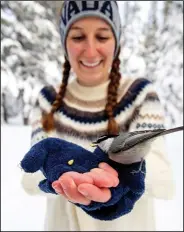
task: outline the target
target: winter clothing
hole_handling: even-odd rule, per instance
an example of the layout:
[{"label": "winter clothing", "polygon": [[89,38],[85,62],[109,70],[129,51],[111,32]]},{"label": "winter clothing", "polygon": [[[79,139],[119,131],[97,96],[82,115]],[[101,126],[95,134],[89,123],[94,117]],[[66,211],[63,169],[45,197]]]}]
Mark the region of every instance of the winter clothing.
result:
[{"label": "winter clothing", "polygon": [[121,31],[121,21],[120,16],[118,10],[118,5],[116,1],[65,1],[61,11],[60,22],[60,28],[59,26],[60,32],[62,45],[65,51],[66,56],[67,56],[66,45],[66,38],[69,30],[72,24],[76,21],[82,18],[91,16],[95,17],[99,16],[98,17],[106,21],[111,27],[113,31],[116,40],[116,44],[115,57],[117,53],[119,48],[120,43]]},{"label": "winter clothing", "polygon": [[[89,211],[73,204],[60,195],[47,193],[40,190],[39,183],[46,178],[40,171],[32,174],[26,173],[24,174],[22,183],[25,190],[30,194],[41,194],[47,196],[47,212],[45,222],[45,230],[54,231],[58,230],[62,231],[67,230],[83,231],[92,230],[102,231],[114,230],[118,231],[147,230],[155,230],[153,204],[153,197],[168,199],[173,196],[172,175],[171,167],[168,161],[164,146],[164,142],[163,138],[158,138],[153,144],[146,160],[145,192],[135,203],[131,211],[120,217],[119,206],[124,203],[119,203],[117,208],[107,211],[108,215],[115,215],[115,209],[118,211],[118,218],[115,216],[113,221],[105,221],[99,220],[92,217],[96,217],[96,212],[90,211],[90,215],[88,215]],[[43,112],[50,112],[51,104],[54,100],[56,95],[55,90],[51,87],[47,87],[43,88],[39,95],[37,106],[32,113],[32,148],[39,145],[46,138],[56,138],[77,144],[92,153],[96,150],[90,146],[91,142],[95,140],[100,136],[106,133],[108,119],[104,111],[106,100],[106,91],[109,81],[98,86],[94,87],[87,87],[81,86],[75,79],[68,84],[62,107],[54,114],[55,124],[56,129],[48,133],[43,132],[40,120]],[[122,78],[120,84],[118,91],[118,102],[114,114],[116,120],[120,127],[121,132],[126,131],[132,131],[145,129],[164,128],[164,116],[162,108],[152,83],[145,79]],[[136,176],[132,176],[127,169],[121,176],[121,181],[135,193],[137,190],[131,178],[136,178]],[[138,169],[130,166],[131,169]]]},{"label": "winter clothing", "polygon": [[[58,180],[60,176],[66,172],[71,171],[75,171],[81,173],[89,172],[93,168],[97,168],[100,162],[106,162],[110,164],[119,174],[120,184],[116,187],[111,188],[111,199],[104,203],[92,202],[90,205],[86,206],[79,204],[75,204],[80,207],[87,213],[93,217],[97,219],[104,220],[111,220],[117,218],[130,212],[133,208],[136,201],[141,197],[144,192],[144,183],[145,175],[141,172],[136,175],[131,172],[139,168],[140,163],[129,165],[120,165],[117,163],[110,161],[108,157],[101,149],[97,148],[93,153],[75,144],[66,141],[61,139],[53,138],[47,138],[34,145],[30,150],[25,156],[21,162],[21,166],[26,172],[31,173],[41,170],[46,178],[39,183],[40,189],[47,193],[51,193],[56,194],[55,190],[53,189],[51,184],[56,180]],[[68,162],[72,159],[74,163],[70,166]],[[145,164],[144,167],[145,170]]]}]

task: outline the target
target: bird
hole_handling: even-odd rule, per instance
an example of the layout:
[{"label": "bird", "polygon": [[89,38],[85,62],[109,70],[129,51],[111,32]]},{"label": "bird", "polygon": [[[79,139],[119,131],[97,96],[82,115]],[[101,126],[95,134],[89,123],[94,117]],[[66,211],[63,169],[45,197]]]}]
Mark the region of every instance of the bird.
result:
[{"label": "bird", "polygon": [[[118,134],[110,135],[104,135],[98,138],[96,141],[92,142],[91,146],[94,147],[98,146],[101,150],[107,153],[109,158],[114,161],[123,164],[130,164],[138,162],[141,162],[140,168],[138,171],[141,171],[142,163],[149,151],[151,147],[151,144],[157,137],[162,136],[179,131],[183,130],[183,126],[179,126],[181,127],[177,127],[168,129],[166,129],[144,130],[128,132],[122,132]],[[136,171],[133,173],[137,173],[137,171]]]}]

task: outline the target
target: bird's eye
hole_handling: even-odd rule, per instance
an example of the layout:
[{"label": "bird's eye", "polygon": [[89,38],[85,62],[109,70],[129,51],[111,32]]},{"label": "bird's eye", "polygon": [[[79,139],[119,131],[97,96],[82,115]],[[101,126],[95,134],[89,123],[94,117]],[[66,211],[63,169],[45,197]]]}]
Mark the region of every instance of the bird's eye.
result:
[{"label": "bird's eye", "polygon": [[99,143],[109,138],[107,137],[109,136],[104,135],[104,136],[99,137],[96,142],[97,143]]},{"label": "bird's eye", "polygon": [[104,135],[100,137],[94,142],[92,143],[94,144],[98,144],[110,138],[113,138],[119,136],[116,134],[117,135],[113,134],[115,135]]},{"label": "bird's eye", "polygon": [[100,137],[97,141],[102,142],[100,141],[108,140],[106,139],[117,137],[119,135],[104,135]]},{"label": "bird's eye", "polygon": [[109,137],[105,136],[101,136],[101,137],[97,139],[101,141],[102,140],[108,139],[107,138]]}]

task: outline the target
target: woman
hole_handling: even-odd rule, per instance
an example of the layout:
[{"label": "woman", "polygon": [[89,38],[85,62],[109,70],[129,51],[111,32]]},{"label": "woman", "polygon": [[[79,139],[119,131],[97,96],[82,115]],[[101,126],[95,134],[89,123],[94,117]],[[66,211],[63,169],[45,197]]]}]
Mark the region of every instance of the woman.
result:
[{"label": "woman", "polygon": [[[164,117],[163,110],[153,86],[147,79],[123,78],[119,71],[120,62],[119,58],[121,29],[120,17],[116,1],[65,1],[61,12],[60,29],[62,44],[65,51],[65,59],[62,84],[56,91],[53,87],[46,87],[42,89],[38,97],[38,103],[32,114],[32,146],[47,137],[57,137],[78,144],[88,150],[93,151],[89,143],[105,133],[114,134],[125,131],[160,128],[164,126]],[[116,188],[120,181],[118,171],[106,163],[100,163],[98,168],[94,168],[89,172],[82,174],[75,172],[66,172],[57,180],[52,183],[52,187],[59,194],[50,194],[40,190],[38,184],[44,178],[41,172],[33,174],[24,174],[22,183],[25,190],[30,194],[42,194],[47,196],[47,212],[45,222],[45,231],[66,231],[72,230],[79,231],[96,230],[135,231],[155,230],[153,203],[154,197],[165,199],[172,198],[173,188],[171,178],[171,168],[165,152],[163,139],[159,138],[154,143],[146,159],[145,193],[135,202],[132,211],[111,221],[96,220],[75,204],[79,204],[87,207],[93,202],[104,204],[112,198],[110,188]],[[71,67],[76,74],[76,78],[69,83],[69,78]]]}]

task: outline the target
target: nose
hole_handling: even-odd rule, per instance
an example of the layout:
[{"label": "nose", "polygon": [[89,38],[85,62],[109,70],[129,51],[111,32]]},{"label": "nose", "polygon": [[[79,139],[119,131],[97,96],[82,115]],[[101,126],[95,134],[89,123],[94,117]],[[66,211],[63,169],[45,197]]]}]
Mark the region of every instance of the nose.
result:
[{"label": "nose", "polygon": [[84,49],[84,54],[86,58],[95,58],[98,53],[97,49],[97,45],[96,41],[92,38],[88,38],[86,41]]}]

